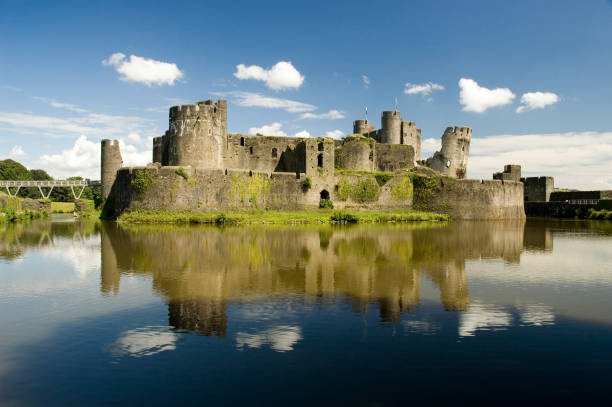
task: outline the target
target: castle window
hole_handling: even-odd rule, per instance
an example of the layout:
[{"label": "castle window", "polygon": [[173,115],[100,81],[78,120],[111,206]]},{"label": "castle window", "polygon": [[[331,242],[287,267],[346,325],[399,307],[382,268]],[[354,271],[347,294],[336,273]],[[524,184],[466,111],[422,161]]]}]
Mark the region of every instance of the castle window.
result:
[{"label": "castle window", "polygon": [[402,144],[403,146],[404,142],[404,136],[403,133],[400,137],[400,144]]},{"label": "castle window", "polygon": [[318,151],[324,151],[324,146],[323,142],[319,142],[318,145]]},{"label": "castle window", "polygon": [[212,135],[212,130],[210,127],[208,130],[208,134],[211,135]]},{"label": "castle window", "polygon": [[240,140],[240,146],[244,146],[244,137],[241,137]]},{"label": "castle window", "polygon": [[251,147],[253,146],[249,147],[249,150],[250,154],[253,154],[253,147]]},{"label": "castle window", "polygon": [[323,154],[319,154],[317,158],[317,163],[318,167],[322,168],[323,166]]},{"label": "castle window", "polygon": [[276,158],[277,156],[277,148],[272,148],[272,158]]}]

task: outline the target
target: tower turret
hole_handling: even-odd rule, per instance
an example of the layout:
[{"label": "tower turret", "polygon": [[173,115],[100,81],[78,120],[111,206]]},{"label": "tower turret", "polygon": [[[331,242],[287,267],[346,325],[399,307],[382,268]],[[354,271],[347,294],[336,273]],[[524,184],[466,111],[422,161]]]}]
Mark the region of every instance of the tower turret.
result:
[{"label": "tower turret", "polygon": [[382,127],[380,133],[380,142],[388,144],[400,144],[401,138],[401,129],[402,123],[401,114],[397,111],[383,111],[382,114],[381,121]]},{"label": "tower turret", "polygon": [[207,168],[222,168],[222,150],[227,138],[227,104],[225,100],[219,100],[215,103],[209,100],[190,105],[175,106],[170,108],[169,121],[169,130],[165,136],[168,148],[168,165],[175,166],[189,166]]},{"label": "tower turret", "polygon": [[375,129],[368,121],[367,119],[358,119],[353,122],[353,133],[356,134],[367,134],[374,131]]},{"label": "tower turret", "polygon": [[103,139],[101,143],[101,172],[102,194],[103,199],[107,198],[115,181],[117,172],[121,168],[123,163],[118,140]]},{"label": "tower turret", "polygon": [[455,178],[465,178],[467,171],[467,163],[469,152],[469,148],[471,140],[472,129],[468,127],[459,127],[448,127],[445,131],[442,137],[442,146],[441,150],[435,153],[433,157],[427,160],[426,165],[444,175]]}]

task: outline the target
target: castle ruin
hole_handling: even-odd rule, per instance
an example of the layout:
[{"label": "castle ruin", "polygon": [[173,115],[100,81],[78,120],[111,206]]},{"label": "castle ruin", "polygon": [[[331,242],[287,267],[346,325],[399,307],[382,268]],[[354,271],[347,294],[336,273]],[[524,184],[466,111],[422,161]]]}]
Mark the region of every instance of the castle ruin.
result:
[{"label": "castle ruin", "polygon": [[[490,216],[521,217],[523,197],[515,200],[513,186],[465,179],[472,132],[470,127],[448,127],[442,137],[442,149],[426,160],[421,160],[421,131],[414,122],[404,121],[399,111],[383,111],[381,117],[381,128],[377,129],[365,119],[353,121],[353,133],[341,140],[326,137],[308,138],[235,134],[227,132],[227,102],[207,100],[190,105],[174,106],[169,111],[169,127],[164,135],[153,139],[153,163],[144,168],[122,168],[118,145],[107,140],[102,141],[102,177],[104,197],[112,196],[117,213],[130,208],[215,211],[220,210],[262,208],[289,210],[317,208],[322,199],[332,201],[336,208],[408,209],[413,208],[453,212],[452,208],[458,208],[453,215],[471,218],[480,216],[478,206],[454,202],[462,196],[482,196],[483,204],[496,207]],[[408,173],[436,175],[440,185],[427,194],[414,194],[413,180]],[[147,192],[133,189],[134,180],[143,169],[152,174],[153,183]],[[417,202],[425,197],[433,202]]]}]

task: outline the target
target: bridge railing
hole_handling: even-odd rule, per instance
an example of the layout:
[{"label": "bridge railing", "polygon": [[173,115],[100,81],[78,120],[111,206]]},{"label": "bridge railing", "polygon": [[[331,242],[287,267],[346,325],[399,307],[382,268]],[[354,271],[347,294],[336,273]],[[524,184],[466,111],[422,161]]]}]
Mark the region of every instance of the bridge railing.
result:
[{"label": "bridge railing", "polygon": [[[54,187],[70,187],[75,199],[80,199],[80,198],[86,186],[101,186],[101,182],[97,180],[17,180],[0,180],[0,187],[5,187],[9,196],[16,196],[18,193],[20,188],[25,187],[37,187],[43,198],[49,198],[50,194]],[[81,187],[81,191],[78,193],[73,189],[76,187]],[[49,188],[48,192],[46,195],[41,188]],[[10,188],[17,188],[14,194],[11,193]]]}]

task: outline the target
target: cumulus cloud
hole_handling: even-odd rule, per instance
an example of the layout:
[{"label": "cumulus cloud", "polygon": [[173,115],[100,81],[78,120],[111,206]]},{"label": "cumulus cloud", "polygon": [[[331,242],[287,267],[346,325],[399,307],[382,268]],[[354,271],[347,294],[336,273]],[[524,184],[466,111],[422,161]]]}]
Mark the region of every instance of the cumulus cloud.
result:
[{"label": "cumulus cloud", "polygon": [[547,92],[529,92],[523,94],[520,101],[520,106],[516,110],[517,113],[536,109],[540,109],[558,102],[560,98],[555,93]]},{"label": "cumulus cloud", "polygon": [[295,137],[302,138],[308,138],[310,137],[310,133],[308,131],[304,130],[301,131],[295,134]]},{"label": "cumulus cloud", "polygon": [[328,131],[325,133],[325,137],[328,137],[336,139],[342,139],[340,138],[344,137],[344,132],[340,130],[330,130],[332,131]]},{"label": "cumulus cloud", "polygon": [[287,134],[281,130],[282,124],[278,122],[275,122],[269,125],[264,125],[261,127],[253,127],[249,128],[248,133],[251,134],[261,134],[265,136],[280,137],[287,137]]},{"label": "cumulus cloud", "polygon": [[175,82],[183,77],[183,73],[175,63],[164,62],[133,55],[131,55],[127,59],[125,54],[121,53],[115,53],[108,58],[102,61],[102,65],[113,66],[120,75],[120,80],[130,82],[142,83],[150,87],[153,85],[174,85]]},{"label": "cumulus cloud", "polygon": [[138,357],[151,356],[166,351],[172,351],[176,349],[176,343],[178,339],[178,334],[169,330],[168,326],[150,326],[146,327],[125,331],[116,341],[111,348],[111,354],[114,356],[124,356]]},{"label": "cumulus cloud", "polygon": [[362,82],[363,82],[365,87],[368,88],[371,82],[368,76],[364,75],[362,75]]},{"label": "cumulus cloud", "polygon": [[23,158],[24,157],[28,155],[24,152],[24,151],[21,145],[15,145],[11,150],[9,154],[9,157],[15,159]]},{"label": "cumulus cloud", "polygon": [[504,164],[513,163],[522,165],[522,173],[527,176],[547,175],[555,177],[555,186],[580,189],[612,189],[612,132],[570,132],[564,133],[513,135],[499,135],[482,138],[472,138],[468,166],[468,177],[473,178],[490,179],[493,172],[502,170]]},{"label": "cumulus cloud", "polygon": [[[287,133],[281,129],[283,125],[279,122],[275,122],[268,125],[264,125],[260,127],[252,127],[248,129],[248,134],[260,134],[265,136],[280,137],[288,137]],[[291,137],[296,137],[305,138],[310,137],[310,133],[305,130],[296,133]]]},{"label": "cumulus cloud", "polygon": [[243,64],[236,65],[237,70],[234,74],[235,77],[241,80],[253,79],[265,82],[267,87],[274,90],[278,90],[295,89],[300,87],[304,80],[304,76],[293,66],[291,62],[285,61],[280,61],[268,70],[256,65],[247,66]]},{"label": "cumulus cloud", "polygon": [[233,102],[240,106],[249,107],[259,107],[277,109],[281,109],[291,113],[311,112],[317,109],[317,107],[313,105],[286,99],[271,97],[256,93],[237,91],[231,92],[215,92],[214,95],[221,96],[227,96],[232,98]]},{"label": "cumulus cloud", "polygon": [[66,109],[74,112],[81,113],[85,113],[86,111],[87,110],[83,109],[76,105],[67,103],[60,102],[53,99],[42,97],[36,96],[31,97],[34,99],[50,105],[53,107]]},{"label": "cumulus cloud", "polygon": [[325,113],[320,113],[318,114],[309,112],[305,113],[300,116],[300,119],[331,119],[329,120],[337,119],[341,119],[345,118],[345,112],[333,109]]},{"label": "cumulus cloud", "polygon": [[512,322],[512,315],[499,306],[477,303],[473,303],[468,309],[467,311],[460,314],[459,329],[459,336],[463,337],[468,336],[474,336],[478,330],[495,330],[504,329],[510,326]]},{"label": "cumulus cloud", "polygon": [[510,104],[514,100],[515,96],[508,88],[502,88],[490,89],[480,86],[475,80],[464,78],[459,79],[460,95],[460,103],[463,107],[463,111],[481,113],[490,108]]},{"label": "cumulus cloud", "polygon": [[411,95],[420,94],[424,96],[429,96],[433,91],[440,90],[445,90],[444,86],[436,83],[430,82],[423,84],[414,84],[409,82],[405,84],[404,93]]}]

